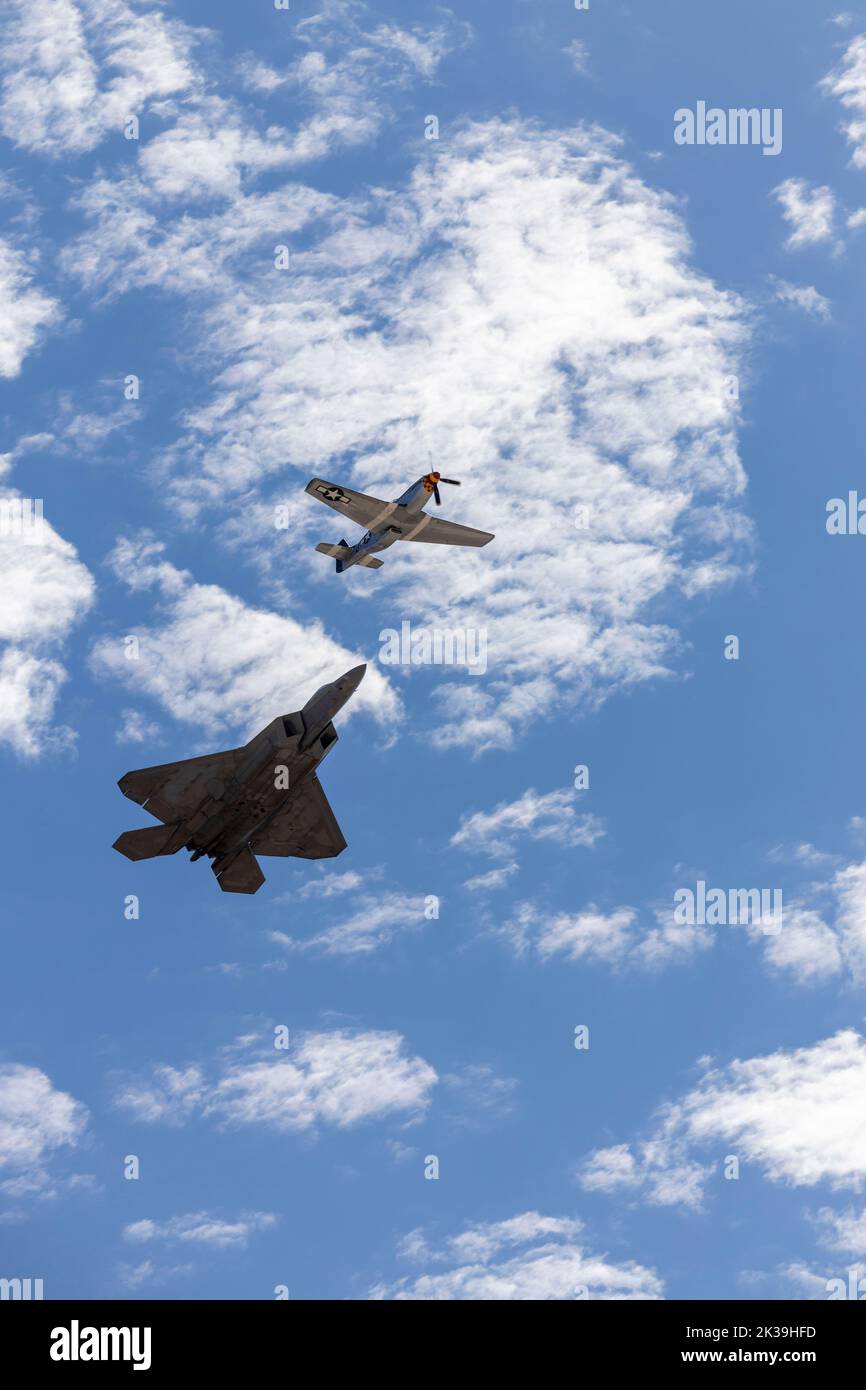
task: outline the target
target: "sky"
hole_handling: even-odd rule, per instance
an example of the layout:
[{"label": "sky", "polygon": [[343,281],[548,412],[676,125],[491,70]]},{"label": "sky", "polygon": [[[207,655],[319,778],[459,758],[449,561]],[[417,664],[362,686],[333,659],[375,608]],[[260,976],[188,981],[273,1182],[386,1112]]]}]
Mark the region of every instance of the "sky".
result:
[{"label": "sky", "polygon": [[[866,803],[862,791],[862,468],[866,204],[866,8],[791,3],[465,3],[179,0],[9,0],[0,23],[0,450],[0,748],[4,861],[0,995],[0,1278],[42,1278],[45,1298],[398,1299],[825,1298],[866,1286]],[[204,860],[125,861],[111,846],[120,832],[152,823],[115,785],[128,770],[234,747],[360,661],[368,667],[321,777],[349,847],[332,861],[263,860],[267,881],[254,897],[221,894]],[[380,570],[335,571],[314,545],[341,539],[341,520],[303,492],[314,475],[390,500],[432,466],[463,486],[443,489],[442,517],[496,533],[484,550],[396,545]],[[390,661],[389,632],[455,632],[483,662]],[[716,110],[715,135],[739,107],[764,113],[768,139],[682,142],[674,135]],[[683,912],[701,883],[728,901],[757,888],[783,904],[771,918]]]}]

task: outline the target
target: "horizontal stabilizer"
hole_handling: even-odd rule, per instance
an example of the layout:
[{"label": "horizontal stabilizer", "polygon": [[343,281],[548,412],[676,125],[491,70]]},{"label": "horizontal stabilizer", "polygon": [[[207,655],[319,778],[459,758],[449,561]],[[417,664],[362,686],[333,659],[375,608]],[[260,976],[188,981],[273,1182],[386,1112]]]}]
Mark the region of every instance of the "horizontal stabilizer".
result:
[{"label": "horizontal stabilizer", "polygon": [[376,569],[381,568],[384,562],[376,557],[368,555],[357,561],[358,566]]},{"label": "horizontal stabilizer", "polygon": [[265,877],[253,853],[247,847],[227,861],[223,859],[216,860],[212,867],[222,890],[228,892],[255,894],[265,881]]},{"label": "horizontal stabilizer", "polygon": [[175,853],[184,846],[185,834],[183,826],[169,825],[155,825],[140,829],[125,832],[114,842],[113,847],[130,860],[135,861]]},{"label": "horizontal stabilizer", "polygon": [[348,554],[351,548],[346,544],[334,544],[323,542],[316,545],[315,549],[319,553],[327,555],[335,558],[345,558]]}]

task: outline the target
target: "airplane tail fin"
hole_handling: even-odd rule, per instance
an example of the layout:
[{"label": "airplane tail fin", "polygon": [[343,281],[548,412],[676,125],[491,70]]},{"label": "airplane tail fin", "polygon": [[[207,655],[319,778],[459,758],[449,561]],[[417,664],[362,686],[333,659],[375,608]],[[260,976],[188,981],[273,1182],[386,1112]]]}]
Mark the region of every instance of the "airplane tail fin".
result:
[{"label": "airplane tail fin", "polygon": [[345,539],[338,544],[332,544],[324,542],[317,544],[315,548],[318,553],[324,554],[336,559],[338,572],[340,571],[341,563],[349,554],[351,549]]},{"label": "airplane tail fin", "polygon": [[211,866],[221,889],[227,892],[254,894],[266,880],[255,856],[248,847],[229,858],[225,857],[216,860]]},{"label": "airplane tail fin", "polygon": [[113,847],[130,860],[135,861],[175,853],[184,846],[185,838],[183,828],[175,825],[153,825],[141,829],[123,832],[114,843]]},{"label": "airplane tail fin", "polygon": [[[344,539],[338,544],[332,544],[324,542],[318,544],[315,548],[317,552],[330,556],[336,560],[336,568],[338,573],[342,572],[343,562],[351,553],[352,549]],[[384,562],[370,555],[362,557],[354,563],[367,568],[376,569],[381,568]]]}]

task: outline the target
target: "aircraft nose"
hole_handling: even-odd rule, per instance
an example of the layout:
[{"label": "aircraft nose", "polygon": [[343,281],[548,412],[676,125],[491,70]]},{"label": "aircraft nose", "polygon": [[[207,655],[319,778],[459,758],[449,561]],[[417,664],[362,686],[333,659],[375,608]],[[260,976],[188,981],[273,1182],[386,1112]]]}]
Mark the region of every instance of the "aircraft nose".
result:
[{"label": "aircraft nose", "polygon": [[347,672],[340,678],[341,684],[345,684],[353,692],[357,688],[364,676],[367,668],[365,664],[361,664]]}]

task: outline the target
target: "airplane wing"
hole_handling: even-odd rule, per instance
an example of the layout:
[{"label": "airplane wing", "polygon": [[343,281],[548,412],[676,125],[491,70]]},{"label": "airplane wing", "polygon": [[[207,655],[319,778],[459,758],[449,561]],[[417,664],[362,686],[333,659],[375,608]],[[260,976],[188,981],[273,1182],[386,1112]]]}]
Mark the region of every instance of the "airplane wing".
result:
[{"label": "airplane wing", "polygon": [[337,856],[346,846],[346,842],[317,776],[311,776],[302,786],[297,796],[291,800],[249,845],[254,854],[279,857],[294,856],[313,859]]},{"label": "airplane wing", "polygon": [[376,529],[375,522],[387,520],[395,509],[395,504],[357,492],[345,487],[314,477],[306,486],[305,491],[317,500],[322,502],[366,529]]},{"label": "airplane wing", "polygon": [[403,540],[432,543],[479,547],[484,546],[494,538],[494,534],[468,527],[425,514],[419,523],[418,517],[413,518],[411,523],[389,521],[389,525],[395,529]]},{"label": "airplane wing", "polygon": [[209,783],[218,782],[223,783],[231,777],[243,751],[235,748],[227,751],[132,771],[122,777],[117,785],[126,797],[142,805],[153,815],[166,824],[181,820],[198,806],[209,790]]}]

